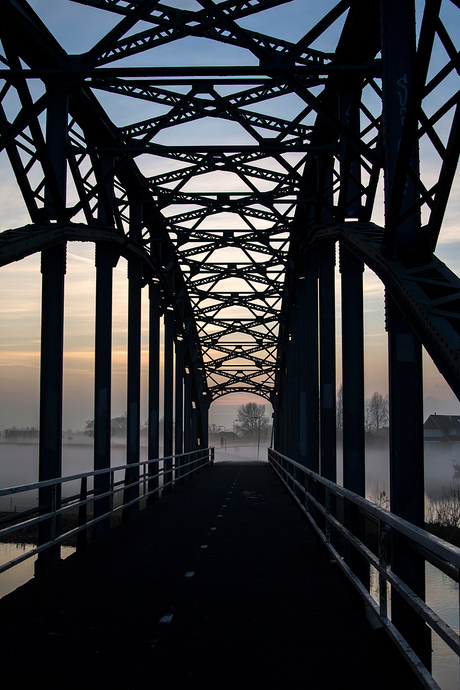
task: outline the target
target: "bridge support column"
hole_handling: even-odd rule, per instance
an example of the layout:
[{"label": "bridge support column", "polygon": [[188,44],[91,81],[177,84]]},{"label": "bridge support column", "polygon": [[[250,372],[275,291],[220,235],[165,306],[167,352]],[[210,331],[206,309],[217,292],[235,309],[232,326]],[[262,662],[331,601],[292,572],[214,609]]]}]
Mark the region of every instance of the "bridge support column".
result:
[{"label": "bridge support column", "polygon": [[[111,386],[112,364],[112,307],[113,267],[117,264],[118,254],[109,243],[98,242],[96,246],[96,301],[95,324],[95,392],[94,415],[94,470],[99,470],[110,468],[111,460]],[[96,496],[110,491],[110,473],[94,476],[94,488]],[[110,497],[106,496],[94,502],[94,518],[99,517],[109,512],[111,505]],[[109,517],[95,524],[94,529],[96,535],[100,534],[109,529]]]},{"label": "bridge support column", "polygon": [[[173,383],[174,375],[173,368],[174,320],[174,313],[172,308],[166,308],[164,312],[164,458],[170,458],[164,461],[164,467],[165,473],[164,478],[165,484],[172,481],[172,460],[169,456],[173,455]],[[164,491],[170,492],[172,488],[170,484]]]},{"label": "bridge support column", "polygon": [[305,287],[306,295],[305,312],[306,346],[305,354],[306,362],[306,419],[307,467],[318,474],[320,470],[319,461],[320,454],[319,431],[320,427],[319,408],[319,378],[318,359],[319,355],[318,346],[318,266],[316,253],[310,250],[307,255],[305,263]]},{"label": "bridge support column", "polygon": [[[390,490],[391,512],[420,527],[424,527],[424,469],[423,446],[423,422],[422,347],[403,315],[391,297],[387,293],[386,306],[389,352],[390,418]],[[392,620],[429,670],[431,664],[431,642],[429,628],[394,589],[392,595]],[[408,541],[403,535],[393,534],[391,562],[394,574],[400,574],[415,593],[423,599],[425,595],[425,570],[424,559],[412,550]]]},{"label": "bridge support column", "polygon": [[[142,260],[136,257],[129,260],[128,267],[128,279],[129,283],[128,300],[128,350],[127,373],[127,465],[136,465],[140,460],[140,381],[141,359],[141,299],[142,277]],[[139,480],[139,467],[130,467],[126,474],[126,479],[128,484]],[[125,501],[135,500],[139,495],[139,486],[134,486],[125,491]],[[126,519],[140,509],[137,503],[125,509],[123,517]]]},{"label": "bridge support column", "polygon": [[298,462],[306,467],[308,465],[307,454],[307,356],[307,349],[306,302],[307,298],[306,289],[307,282],[304,271],[297,282],[297,372],[298,428]]},{"label": "bridge support column", "polygon": [[321,243],[319,259],[319,283],[320,289],[319,296],[320,318],[320,416],[321,454],[321,475],[332,481],[336,482],[336,427],[335,336],[335,241],[327,240]]},{"label": "bridge support column", "polygon": [[46,120],[46,147],[51,169],[47,170],[45,189],[45,215],[47,220],[57,220],[64,223],[65,218],[67,167],[66,150],[68,119],[68,94],[62,93],[54,98],[47,109]]},{"label": "bridge support column", "polygon": [[[158,490],[159,448],[159,397],[160,371],[159,367],[160,357],[160,308],[161,292],[159,283],[151,282],[149,287],[149,395],[148,448],[148,459],[154,461],[149,463],[149,473],[148,492]],[[157,495],[154,493],[149,496],[148,504],[153,503]]]},{"label": "bridge support column", "polygon": [[207,448],[209,443],[209,404],[206,399],[206,403],[202,402],[201,409],[201,424],[202,428],[201,439],[201,448]]},{"label": "bridge support column", "polygon": [[[340,251],[340,264],[342,291],[342,353],[343,401],[343,476],[344,486],[359,495],[365,497],[365,432],[364,377],[363,269],[364,264],[342,245]],[[345,525],[362,540],[364,536],[364,522],[360,517],[358,507],[348,501],[345,505]],[[361,580],[368,586],[369,574],[369,567],[364,559],[357,554],[355,550],[346,552],[346,560]]]},{"label": "bridge support column", "polygon": [[299,424],[300,420],[299,409],[299,326],[299,316],[297,294],[296,288],[296,304],[291,307],[291,325],[290,340],[288,346],[288,375],[289,397],[290,401],[288,417],[288,451],[287,455],[298,462],[299,460]]},{"label": "bridge support column", "polygon": [[191,427],[192,423],[192,387],[190,370],[188,366],[186,366],[184,376],[184,453],[189,453],[192,449],[192,442],[191,437],[192,431]]},{"label": "bridge support column", "polygon": [[[175,417],[174,438],[175,454],[183,454],[183,432],[184,410],[184,342],[181,334],[176,333],[175,350]],[[180,466],[176,472],[176,477],[181,474]]]},{"label": "bridge support column", "polygon": [[[41,362],[40,381],[40,425],[39,448],[39,482],[61,477],[62,467],[62,402],[63,380],[63,339],[64,317],[64,278],[66,270],[66,244],[59,244],[43,251],[41,258],[42,286]],[[39,498],[40,514],[47,513],[52,507],[59,509],[61,502],[61,485],[39,489]],[[38,523],[38,545],[46,543],[59,534],[59,517]],[[39,554],[35,566],[35,572],[38,573],[55,564],[60,558],[60,545],[56,545]]]},{"label": "bridge support column", "polygon": [[288,434],[289,397],[288,382],[288,373],[287,369],[289,360],[288,353],[289,343],[284,341],[280,344],[281,352],[280,372],[278,378],[277,413],[277,423],[276,446],[278,451],[287,456],[289,451]]},{"label": "bridge support column", "polygon": [[196,451],[199,447],[198,428],[198,411],[197,402],[193,398],[193,394],[192,396],[191,424],[191,449]]}]

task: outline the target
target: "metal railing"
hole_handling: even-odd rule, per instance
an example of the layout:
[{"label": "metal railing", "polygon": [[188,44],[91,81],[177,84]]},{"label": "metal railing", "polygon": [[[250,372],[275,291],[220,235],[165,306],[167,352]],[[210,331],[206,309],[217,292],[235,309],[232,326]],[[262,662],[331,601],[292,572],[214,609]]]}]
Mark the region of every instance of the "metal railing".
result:
[{"label": "metal railing", "polygon": [[[16,496],[33,491],[48,489],[50,500],[44,505],[3,517],[0,521],[0,542],[6,537],[13,541],[10,537],[21,530],[30,530],[45,522],[51,526],[49,539],[45,543],[40,543],[12,560],[0,565],[0,574],[26,560],[76,536],[76,549],[85,547],[89,530],[100,523],[107,522],[114,514],[122,515],[125,520],[129,517],[130,508],[152,501],[170,491],[177,485],[194,476],[203,469],[214,462],[214,447],[192,451],[184,454],[154,459],[23,485],[0,489],[0,497]],[[81,483],[79,494],[59,499],[64,487],[76,481]],[[71,514],[76,525],[62,529],[62,517]],[[91,479],[95,485],[97,478],[102,479],[107,490],[87,486]],[[106,505],[108,501],[108,510],[94,511],[95,504]],[[117,480],[116,475],[121,473],[125,476]],[[94,510],[87,510],[92,505]]]},{"label": "metal railing", "polygon": [[[390,541],[395,533],[404,536],[406,545],[453,580],[459,583],[460,561],[460,549],[398,517],[394,514],[354,493],[328,480],[276,451],[268,449],[268,460],[297,505],[330,553],[359,593],[372,617],[386,630],[404,656],[424,687],[433,690],[439,690],[439,686],[419,657],[391,620],[390,592],[400,596],[423,621],[460,657],[460,636],[412,590],[403,579],[392,571],[388,558]],[[345,518],[347,504],[355,507],[361,518],[374,525],[374,551],[366,544],[362,529],[351,531],[350,524]],[[349,558],[350,547],[359,553],[361,561],[367,563],[367,575],[371,565],[377,571],[379,580],[378,601],[372,596],[369,586],[370,578],[363,575],[363,568],[356,573],[352,567],[353,559]]]}]

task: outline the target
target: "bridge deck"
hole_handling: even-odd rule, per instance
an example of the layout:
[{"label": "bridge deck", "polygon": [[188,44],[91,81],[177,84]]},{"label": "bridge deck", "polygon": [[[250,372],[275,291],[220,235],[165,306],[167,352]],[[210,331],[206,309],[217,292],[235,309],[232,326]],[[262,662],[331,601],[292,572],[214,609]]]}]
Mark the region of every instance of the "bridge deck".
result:
[{"label": "bridge deck", "polygon": [[341,689],[409,690],[420,687],[393,650],[369,625],[363,613],[354,608],[347,585],[296,510],[268,464],[252,462],[218,463],[197,478],[88,547],[87,553],[72,556],[51,571],[30,582],[0,601],[0,657],[2,684],[8,688],[11,681],[33,682],[37,687],[96,688],[131,687],[211,688],[234,687]]}]

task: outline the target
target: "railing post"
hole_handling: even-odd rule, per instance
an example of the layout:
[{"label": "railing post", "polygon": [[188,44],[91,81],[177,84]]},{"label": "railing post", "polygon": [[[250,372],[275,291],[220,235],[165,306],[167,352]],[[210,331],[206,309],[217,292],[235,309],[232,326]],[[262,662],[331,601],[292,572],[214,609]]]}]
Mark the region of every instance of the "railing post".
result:
[{"label": "railing post", "polygon": [[[81,477],[80,499],[80,503],[78,515],[78,526],[81,527],[87,523],[87,477]],[[77,551],[81,550],[86,548],[87,542],[87,530],[85,529],[77,532]]]},{"label": "railing post", "polygon": [[114,489],[115,487],[114,472],[110,472],[110,511],[113,512],[114,508]]},{"label": "railing post", "polygon": [[[58,520],[56,512],[58,505],[58,494],[60,487],[56,484],[51,485],[51,506],[50,511],[52,516],[51,519],[51,530],[50,537],[53,542],[55,540],[58,533],[58,526],[57,524]],[[59,520],[60,523],[60,517]]]},{"label": "railing post", "polygon": [[[384,521],[379,520],[379,563],[382,569],[387,570],[387,527]],[[387,580],[379,572],[379,597],[380,615],[382,618],[386,618],[388,614],[387,609]]]},{"label": "railing post", "polygon": [[304,507],[307,514],[311,513],[310,512],[309,499],[308,500],[309,486],[310,482],[309,481],[309,476],[305,471],[304,478],[304,488],[305,492],[304,499]]},{"label": "railing post", "polygon": [[[325,500],[325,506],[326,516],[330,516],[331,512],[331,500],[330,489],[327,487],[324,488]],[[329,521],[326,517],[325,522],[325,531],[326,543],[330,543],[331,539],[331,526]]]}]

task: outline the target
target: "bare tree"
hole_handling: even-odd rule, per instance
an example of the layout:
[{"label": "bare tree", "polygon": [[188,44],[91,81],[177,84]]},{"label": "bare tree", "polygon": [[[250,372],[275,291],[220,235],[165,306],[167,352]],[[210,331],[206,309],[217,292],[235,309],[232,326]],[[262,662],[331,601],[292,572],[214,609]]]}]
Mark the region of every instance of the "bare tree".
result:
[{"label": "bare tree", "polygon": [[84,435],[93,438],[94,436],[94,419],[90,420],[87,420],[84,432]]},{"label": "bare tree", "polygon": [[262,439],[269,425],[269,421],[268,417],[264,416],[265,410],[265,405],[254,403],[247,403],[247,404],[240,406],[237,413],[237,422],[236,426],[237,434],[241,436],[245,436],[250,438],[257,439],[259,434],[259,428],[261,437]]},{"label": "bare tree", "polygon": [[389,420],[389,404],[388,395],[385,396],[375,391],[371,398],[367,399],[365,408],[366,418],[366,429],[370,431],[374,431],[378,432],[381,428],[387,424]]},{"label": "bare tree", "polygon": [[[120,435],[126,433],[127,427],[127,414],[126,410],[122,416],[111,418],[111,436]],[[90,420],[87,420],[84,432],[84,436],[94,437],[94,419]]]}]

